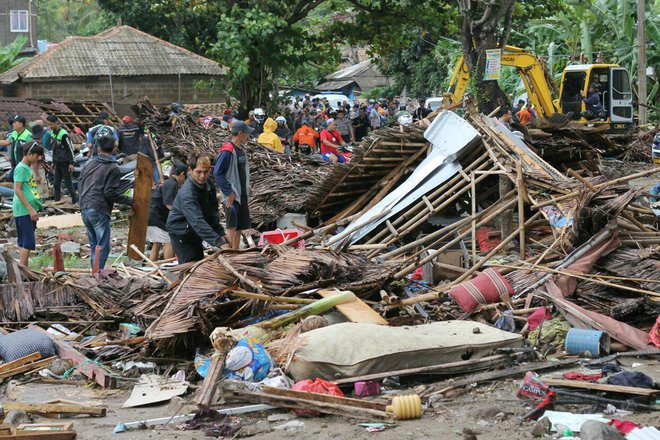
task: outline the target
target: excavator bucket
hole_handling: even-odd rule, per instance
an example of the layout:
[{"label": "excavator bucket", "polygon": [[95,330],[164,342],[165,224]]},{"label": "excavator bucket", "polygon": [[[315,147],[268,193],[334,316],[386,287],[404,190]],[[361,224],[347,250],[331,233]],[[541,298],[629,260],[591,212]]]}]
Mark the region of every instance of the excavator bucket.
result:
[{"label": "excavator bucket", "polygon": [[557,128],[561,128],[567,125],[571,120],[573,113],[571,112],[565,114],[557,112],[558,113],[553,113],[549,118],[541,117],[535,120],[532,124],[533,128],[546,129]]}]

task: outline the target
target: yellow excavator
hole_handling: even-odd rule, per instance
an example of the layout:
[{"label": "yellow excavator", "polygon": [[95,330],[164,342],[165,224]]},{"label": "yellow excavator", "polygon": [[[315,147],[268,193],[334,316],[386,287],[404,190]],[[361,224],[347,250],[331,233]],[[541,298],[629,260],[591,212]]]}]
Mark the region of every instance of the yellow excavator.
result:
[{"label": "yellow excavator", "polygon": [[[502,51],[500,61],[502,66],[508,66],[516,68],[525,86],[528,96],[540,117],[553,126],[562,126],[574,121],[582,125],[589,123],[596,125],[609,124],[609,131],[626,131],[633,126],[633,115],[632,92],[629,73],[625,68],[615,64],[597,64],[571,65],[564,70],[559,91],[547,75],[544,64],[533,54],[523,49],[512,46],[506,46]],[[460,104],[468,84],[470,75],[467,65],[461,55],[451,77],[449,89],[443,96],[442,107],[447,109],[454,108]],[[588,121],[580,114],[586,109],[580,92],[586,94],[591,83],[596,83],[600,85],[602,105],[607,115],[603,120]],[[552,90],[558,98],[553,100]]]}]

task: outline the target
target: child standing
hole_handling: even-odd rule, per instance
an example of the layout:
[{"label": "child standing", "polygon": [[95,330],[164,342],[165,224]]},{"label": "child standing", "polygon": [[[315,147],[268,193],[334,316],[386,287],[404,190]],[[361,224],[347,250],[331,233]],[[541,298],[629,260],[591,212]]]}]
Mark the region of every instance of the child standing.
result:
[{"label": "child standing", "polygon": [[13,200],[13,215],[15,219],[17,230],[17,242],[20,249],[20,264],[27,267],[29,259],[30,251],[35,250],[36,246],[35,234],[37,221],[39,217],[38,212],[42,210],[43,206],[37,183],[34,175],[31,170],[31,166],[36,164],[44,157],[44,150],[42,146],[35,142],[24,145],[22,160],[16,166],[14,170],[14,188],[15,192]]}]

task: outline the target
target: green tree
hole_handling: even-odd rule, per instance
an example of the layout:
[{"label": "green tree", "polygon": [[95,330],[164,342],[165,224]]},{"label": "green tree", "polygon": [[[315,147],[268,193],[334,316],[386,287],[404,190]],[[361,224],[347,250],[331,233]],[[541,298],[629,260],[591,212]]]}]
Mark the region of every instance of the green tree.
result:
[{"label": "green tree", "polygon": [[18,58],[21,50],[27,41],[26,37],[20,34],[13,42],[6,46],[0,48],[0,73],[4,72],[26,60],[26,58]]},{"label": "green tree", "polygon": [[323,70],[326,66],[338,63],[339,53],[327,39],[324,30],[325,22],[310,17],[310,13],[324,1],[276,0],[259,2],[241,1],[212,2],[192,0],[163,0],[156,2],[129,0],[98,0],[102,7],[120,16],[124,23],[209,57],[228,67],[228,92],[240,100],[247,109],[267,103],[270,95],[276,93],[278,83],[299,79],[311,70]]},{"label": "green tree", "polygon": [[116,24],[116,16],[102,9],[96,0],[39,0],[37,4],[38,12],[38,28],[39,38],[51,41],[61,41],[68,36],[83,36],[94,35]]}]

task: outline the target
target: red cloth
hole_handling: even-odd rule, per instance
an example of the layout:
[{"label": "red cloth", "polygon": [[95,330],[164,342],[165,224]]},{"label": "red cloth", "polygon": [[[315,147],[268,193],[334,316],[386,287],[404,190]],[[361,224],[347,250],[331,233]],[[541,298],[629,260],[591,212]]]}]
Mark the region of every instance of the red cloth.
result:
[{"label": "red cloth", "polygon": [[579,380],[583,381],[594,382],[602,378],[603,374],[602,373],[590,375],[581,373],[567,372],[569,373],[563,373],[563,377],[570,380]]},{"label": "red cloth", "polygon": [[490,234],[496,232],[495,228],[487,227],[483,227],[476,230],[476,238],[479,248],[481,252],[489,252],[495,248],[496,246],[500,244],[500,240],[498,238],[490,239]]},{"label": "red cloth", "polygon": [[640,428],[640,425],[635,424],[634,422],[611,419],[608,424],[615,427],[618,431],[624,435],[626,435],[636,428]]},{"label": "red cloth", "polygon": [[471,313],[480,304],[487,304],[499,302],[504,295],[511,295],[514,293],[513,289],[506,279],[495,269],[489,268],[482,272],[476,277],[470,281],[461,284],[451,289],[450,295],[465,313]]},{"label": "red cloth", "polygon": [[[345,397],[345,395],[337,385],[331,382],[318,378],[313,381],[309,379],[300,381],[294,384],[291,389],[295,391],[300,391]],[[294,412],[299,415],[310,415],[317,416],[321,413],[311,410],[293,409]]]},{"label": "red cloth", "polygon": [[339,156],[339,153],[336,148],[330,147],[324,144],[324,139],[335,145],[339,145],[344,142],[341,136],[337,130],[331,132],[327,129],[322,131],[320,136],[321,142],[321,153],[323,154],[327,153],[331,153],[335,155],[335,156]]},{"label": "red cloth", "polygon": [[532,313],[528,318],[529,329],[532,331],[536,329],[543,321],[551,319],[552,315],[545,307],[541,307],[541,308]]},{"label": "red cloth", "polygon": [[652,328],[650,332],[650,338],[652,343],[658,348],[660,348],[660,315],[658,315],[655,325]]}]

